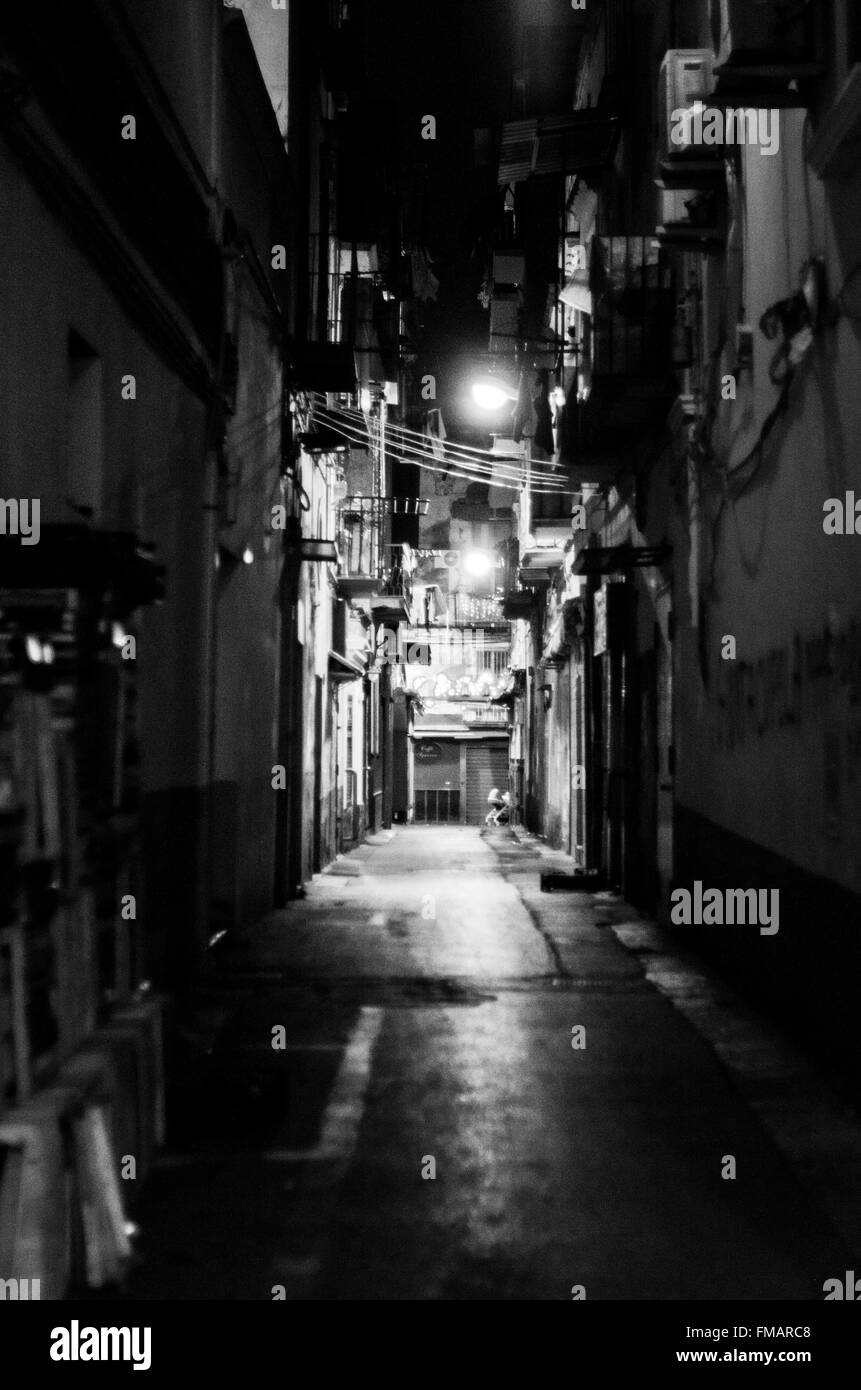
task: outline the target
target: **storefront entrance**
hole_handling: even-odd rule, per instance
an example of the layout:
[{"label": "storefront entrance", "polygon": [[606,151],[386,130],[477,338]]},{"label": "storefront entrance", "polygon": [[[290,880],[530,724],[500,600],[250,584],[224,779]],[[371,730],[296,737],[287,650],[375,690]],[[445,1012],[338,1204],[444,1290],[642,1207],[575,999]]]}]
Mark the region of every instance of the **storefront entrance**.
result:
[{"label": "storefront entrance", "polygon": [[492,788],[508,791],[509,759],[507,737],[475,741],[435,739],[417,739],[414,746],[414,822],[428,824],[445,823],[482,824],[488,811],[487,798]]}]

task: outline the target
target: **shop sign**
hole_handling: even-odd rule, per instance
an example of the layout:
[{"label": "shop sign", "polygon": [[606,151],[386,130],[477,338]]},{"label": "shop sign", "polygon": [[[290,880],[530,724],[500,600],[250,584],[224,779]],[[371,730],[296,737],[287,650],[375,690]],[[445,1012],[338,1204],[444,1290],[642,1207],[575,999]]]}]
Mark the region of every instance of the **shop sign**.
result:
[{"label": "shop sign", "polygon": [[423,763],[431,763],[440,761],[442,758],[442,748],[439,743],[423,741],[416,744],[416,761]]}]

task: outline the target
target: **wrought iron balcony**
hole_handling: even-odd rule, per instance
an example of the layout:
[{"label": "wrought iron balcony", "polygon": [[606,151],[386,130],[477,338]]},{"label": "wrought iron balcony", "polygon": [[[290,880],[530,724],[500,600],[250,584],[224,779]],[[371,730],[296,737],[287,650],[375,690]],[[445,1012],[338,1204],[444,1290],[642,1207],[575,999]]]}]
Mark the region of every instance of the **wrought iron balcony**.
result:
[{"label": "wrought iron balcony", "polygon": [[340,505],[337,541],[341,564],[337,585],[339,596],[360,602],[378,622],[402,622],[410,616],[412,599],[412,554],[408,545],[386,543],[386,525],[388,516],[412,509],[414,514],[427,504],[426,499],[353,496],[344,499]]},{"label": "wrought iron balcony", "polygon": [[[593,244],[593,262],[590,274],[593,308],[577,381],[570,391],[562,442],[562,459],[574,485],[592,478],[596,468],[602,470],[650,429],[662,426],[675,394],[671,347],[673,300],[670,268],[659,242],[654,236],[597,237]],[[604,482],[603,472],[593,480]]]},{"label": "wrought iron balcony", "polygon": [[370,597],[370,608],[375,621],[381,623],[399,623],[411,621],[412,611],[411,549],[405,545],[391,545],[386,548],[389,562],[381,573],[377,590]]},{"label": "wrought iron balcony", "polygon": [[340,505],[337,541],[341,560],[341,571],[338,583],[344,597],[364,597],[376,591],[382,572],[386,499],[372,496],[352,496],[344,499]]}]

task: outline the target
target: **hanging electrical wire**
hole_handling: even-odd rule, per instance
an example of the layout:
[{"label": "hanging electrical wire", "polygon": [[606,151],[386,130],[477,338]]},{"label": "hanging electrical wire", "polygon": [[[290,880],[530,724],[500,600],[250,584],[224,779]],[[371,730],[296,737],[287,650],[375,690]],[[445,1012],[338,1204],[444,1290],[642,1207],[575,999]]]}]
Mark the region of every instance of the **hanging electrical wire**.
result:
[{"label": "hanging electrical wire", "polygon": [[[520,492],[525,488],[527,482],[509,482],[499,481],[488,472],[459,468],[453,465],[444,467],[430,461],[434,456],[429,454],[418,457],[410,457],[403,460],[435,473],[450,477],[456,477],[471,481],[493,482],[494,485],[507,490]],[[330,421],[325,422],[331,430],[353,444],[367,445],[368,441],[367,433],[342,422]],[[543,495],[551,489],[531,488],[533,492]],[[557,492],[565,490],[561,486],[551,490]]]},{"label": "hanging electrical wire", "polygon": [[[547,467],[545,463],[524,458],[520,460],[515,457],[488,452],[480,459],[458,453],[445,443],[443,457],[467,466],[485,466],[490,468],[494,474],[512,477],[521,477],[527,467],[531,478],[545,481],[554,486],[563,486],[559,471]],[[406,449],[419,447],[422,452],[427,452],[428,437],[417,434],[416,439],[425,441],[424,446],[411,443],[407,437],[402,447]],[[396,425],[389,428],[395,436],[403,435],[401,428]]]},{"label": "hanging electrical wire", "polygon": [[[450,461],[444,459],[445,467],[433,466],[430,460],[440,463],[439,456],[428,450],[411,445],[402,444],[392,451],[403,455],[403,461],[427,467],[432,471],[484,481],[513,490],[521,490],[527,485],[527,476],[531,490],[537,492],[562,493],[568,490],[565,480],[557,476],[540,474],[525,459],[523,466],[514,468],[457,459]],[[353,443],[367,443],[367,432],[363,421],[361,425],[340,419],[342,426],[352,432],[349,437]],[[331,411],[319,409],[318,413],[330,428],[334,428],[340,417]],[[544,489],[533,487],[533,479],[549,485]],[[463,471],[456,475],[453,471],[454,464]]]},{"label": "hanging electrical wire", "polygon": [[[483,458],[492,459],[499,457],[494,451],[461,444],[451,444],[446,441],[446,447],[450,450],[468,455],[475,455]],[[421,440],[426,440],[429,436],[421,431],[415,430],[398,422],[393,422],[390,427],[407,436],[411,436]],[[337,411],[356,418],[364,418],[364,412],[358,407],[336,406]],[[316,393],[322,404],[326,402],[325,393]]]},{"label": "hanging electrical wire", "polygon": [[[478,480],[489,481],[489,474],[476,471],[461,471],[454,467],[445,467],[429,462],[433,455],[428,455],[426,459],[412,458],[403,461],[413,462],[427,470],[449,476],[462,478],[472,481]],[[335,420],[326,420],[327,427],[350,443],[366,446],[369,443],[367,433],[349,425]],[[515,491],[521,490],[521,485],[512,483],[499,483],[500,486]]]},{"label": "hanging electrical wire", "polygon": [[[416,451],[426,458],[430,450],[434,458],[458,463],[465,467],[486,469],[495,476],[504,476],[520,480],[527,469],[531,478],[537,481],[545,481],[554,489],[565,490],[565,484],[558,470],[548,469],[545,464],[536,461],[482,451],[481,458],[458,452],[458,448],[445,444],[442,453],[435,452],[428,436],[412,431],[407,432],[397,425],[390,425],[387,432],[400,441],[400,446],[405,452]],[[351,416],[348,421],[361,428],[362,419]]]},{"label": "hanging electrical wire", "polygon": [[[528,485],[525,471],[509,472],[481,465],[465,463],[461,460],[440,460],[438,456],[430,452],[406,445],[391,445],[389,451],[398,454],[404,463],[413,463],[438,473],[467,478],[518,491]],[[367,443],[367,437],[360,427],[341,422],[343,427],[350,432],[349,437],[353,443]],[[558,479],[553,479],[546,491],[556,493],[565,492],[565,484]],[[325,421],[330,428],[334,428],[337,422],[336,418],[329,416]],[[540,491],[533,486],[532,491]]]},{"label": "hanging electrical wire", "polygon": [[[446,440],[444,444],[445,456],[467,464],[486,462],[497,471],[507,471],[509,475],[518,476],[520,465],[516,456],[499,454],[494,451],[461,444],[451,444]],[[547,467],[545,462],[523,459],[523,466],[528,462],[531,476],[559,485],[559,473]],[[421,442],[422,452],[426,454],[429,436],[393,421],[388,427],[391,433]],[[359,423],[365,423],[365,414],[359,409],[345,406],[329,407],[321,404],[318,408],[332,410]],[[324,393],[316,393],[322,401],[326,400]]]}]

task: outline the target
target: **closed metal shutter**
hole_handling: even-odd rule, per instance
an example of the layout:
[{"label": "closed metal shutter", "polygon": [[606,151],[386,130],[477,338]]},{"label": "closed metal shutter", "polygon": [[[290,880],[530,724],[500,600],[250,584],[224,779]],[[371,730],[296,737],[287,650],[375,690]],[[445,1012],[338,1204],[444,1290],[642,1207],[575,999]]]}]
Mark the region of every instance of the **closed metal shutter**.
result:
[{"label": "closed metal shutter", "polygon": [[483,823],[490,808],[486,799],[494,786],[502,792],[508,791],[509,758],[507,742],[498,741],[491,744],[469,744],[466,748],[466,821],[471,824]]}]

